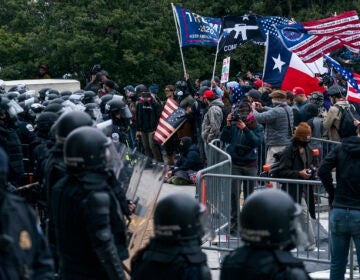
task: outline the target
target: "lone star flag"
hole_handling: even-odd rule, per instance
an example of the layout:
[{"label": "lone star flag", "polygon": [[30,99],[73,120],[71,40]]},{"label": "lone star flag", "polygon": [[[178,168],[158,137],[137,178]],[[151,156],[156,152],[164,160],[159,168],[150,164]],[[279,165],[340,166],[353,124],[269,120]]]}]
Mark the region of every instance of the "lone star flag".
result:
[{"label": "lone star flag", "polygon": [[265,64],[263,81],[271,84],[275,88],[279,88],[283,90],[288,90],[292,91],[294,87],[298,86],[303,88],[306,94],[308,95],[315,91],[319,91],[323,92],[324,88],[318,85],[319,80],[315,76],[296,54],[293,53],[288,50],[277,37],[272,36],[268,36],[267,48],[266,49]]},{"label": "lone star flag", "polygon": [[177,130],[182,124],[185,120],[186,116],[186,113],[184,109],[180,107],[176,101],[172,99],[167,99],[166,103],[163,110],[156,130],[154,136],[154,140],[158,142],[159,144],[163,145]]}]

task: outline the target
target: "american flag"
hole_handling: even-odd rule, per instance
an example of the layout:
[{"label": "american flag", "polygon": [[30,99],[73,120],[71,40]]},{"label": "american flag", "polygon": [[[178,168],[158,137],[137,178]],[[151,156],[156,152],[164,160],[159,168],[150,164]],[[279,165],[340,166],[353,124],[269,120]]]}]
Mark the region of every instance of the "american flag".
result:
[{"label": "american flag", "polygon": [[258,19],[258,22],[260,30],[264,39],[266,39],[266,34],[269,33],[269,35],[273,36],[278,37],[278,33],[275,27],[275,25],[285,25],[294,24],[295,22],[286,18],[282,17],[274,16],[269,16],[267,17],[262,17]]},{"label": "american flag", "polygon": [[159,144],[163,145],[177,130],[185,120],[186,116],[186,113],[184,109],[180,107],[178,103],[173,99],[167,99],[163,110],[156,130],[154,136],[154,140],[158,142]]},{"label": "american flag", "polygon": [[326,55],[324,55],[324,57],[329,64],[334,67],[335,70],[345,79],[346,79],[348,85],[347,96],[347,100],[355,102],[360,103],[360,75],[353,72],[352,71],[341,66],[337,61]]},{"label": "american flag", "polygon": [[310,34],[318,36],[328,36],[335,37],[341,41],[344,45],[354,52],[359,52],[360,40],[360,21],[356,11],[350,11],[339,15],[319,20],[304,22],[303,25],[308,32]]},{"label": "american flag", "polygon": [[276,27],[283,42],[288,48],[290,50],[298,55],[305,63],[312,62],[320,58],[325,54],[345,46],[349,48],[353,52],[358,52],[360,47],[360,22],[356,11],[350,11],[337,16],[314,21],[305,22],[300,24],[292,25],[277,25]]}]

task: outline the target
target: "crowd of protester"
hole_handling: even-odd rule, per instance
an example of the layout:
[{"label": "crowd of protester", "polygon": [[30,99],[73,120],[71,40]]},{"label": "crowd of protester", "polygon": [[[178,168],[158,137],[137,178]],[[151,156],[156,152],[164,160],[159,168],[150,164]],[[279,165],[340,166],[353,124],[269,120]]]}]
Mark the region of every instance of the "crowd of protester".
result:
[{"label": "crowd of protester", "polygon": [[[102,270],[76,271],[76,260],[63,258],[73,251],[71,247],[76,245],[66,243],[67,231],[60,238],[64,245],[59,258],[56,252],[62,225],[57,215],[69,226],[78,225],[76,220],[66,220],[53,205],[69,199],[68,203],[75,203],[64,212],[76,208],[76,203],[69,198],[75,194],[65,188],[66,184],[78,184],[89,190],[93,188],[90,178],[97,182],[104,177],[108,183],[100,189],[106,192],[111,189],[111,197],[87,193],[86,205],[98,205],[102,209],[92,214],[100,219],[109,205],[110,225],[118,219],[115,209],[119,208],[123,215],[130,216],[136,205],[131,201],[127,201],[124,192],[114,178],[109,178],[98,169],[106,166],[97,164],[106,156],[105,149],[102,154],[85,155],[85,146],[90,154],[91,141],[98,141],[101,145],[108,148],[106,139],[111,139],[113,144],[124,143],[128,148],[148,156],[147,167],[151,167],[158,161],[168,167],[167,182],[180,185],[194,183],[194,174],[207,165],[207,157],[210,151],[210,143],[215,139],[220,139],[224,150],[232,157],[232,175],[258,176],[261,171],[261,163],[272,164],[276,161],[276,155],[281,154],[279,177],[291,179],[311,179],[308,170],[314,167],[312,149],[318,149],[320,155],[318,163],[328,151],[320,140],[342,141],[355,136],[360,126],[359,106],[346,100],[346,89],[338,85],[329,85],[324,92],[306,93],[300,84],[291,91],[276,90],[262,81],[260,74],[253,75],[249,70],[245,75],[238,74],[235,82],[221,83],[218,77],[193,83],[189,75],[185,74],[184,79],[163,87],[165,100],[161,100],[158,85],[128,85],[121,89],[117,83],[111,79],[106,71],[98,69],[84,89],[73,91],[60,91],[54,88],[43,88],[38,93],[27,89],[25,85],[18,85],[7,91],[1,87],[0,112],[0,145],[9,159],[4,188],[8,191],[19,192],[32,202],[37,201],[49,212],[41,223],[43,229],[47,228],[48,238],[55,262],[55,270],[62,263],[66,279],[74,279],[70,275],[78,275],[79,279],[101,276]],[[112,260],[115,245],[125,246],[125,240],[108,240],[106,226],[99,219],[90,225],[95,235],[88,240],[102,262],[110,262],[113,266],[104,265],[103,269],[107,274],[120,273],[116,262],[127,257],[126,249],[117,247],[120,256]],[[185,112],[185,120],[172,136],[162,146],[153,139],[167,99],[173,99]],[[231,229],[237,228],[240,186],[235,180],[231,187]],[[309,209],[311,216],[314,217],[313,193],[297,195],[289,191],[294,201]],[[92,253],[85,248],[88,244],[79,241],[83,256],[78,256],[92,262]],[[334,192],[324,166],[322,176],[333,201]],[[253,192],[254,186],[250,183],[243,186],[245,199]],[[350,127],[346,127],[343,118],[349,111],[352,118]],[[81,130],[69,141],[70,133],[83,126],[92,128]],[[307,250],[313,250],[315,243],[312,228],[311,245]],[[327,171],[336,163],[327,159]],[[52,265],[44,261],[44,269],[53,270]],[[100,177],[88,177],[89,170]],[[75,151],[70,149],[70,142],[77,146]],[[121,227],[116,229],[124,235],[125,230]],[[97,134],[101,130],[108,138]],[[79,196],[75,196],[78,202],[83,203]],[[62,189],[69,191],[65,196]],[[40,249],[43,241],[39,239]],[[31,186],[30,191],[24,185]],[[68,181],[61,180],[65,176]]]}]

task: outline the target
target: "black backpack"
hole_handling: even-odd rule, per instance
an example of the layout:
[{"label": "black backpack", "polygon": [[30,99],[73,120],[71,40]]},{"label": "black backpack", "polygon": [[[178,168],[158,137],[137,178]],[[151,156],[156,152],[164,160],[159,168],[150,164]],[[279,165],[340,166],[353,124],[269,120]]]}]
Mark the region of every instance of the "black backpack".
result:
[{"label": "black backpack", "polygon": [[353,105],[350,104],[350,107],[348,107],[344,108],[339,105],[335,105],[339,110],[340,113],[341,111],[341,116],[340,125],[338,131],[339,136],[343,139],[344,138],[352,136],[356,136],[356,128],[357,128],[354,124],[354,119],[360,120],[360,117]]}]

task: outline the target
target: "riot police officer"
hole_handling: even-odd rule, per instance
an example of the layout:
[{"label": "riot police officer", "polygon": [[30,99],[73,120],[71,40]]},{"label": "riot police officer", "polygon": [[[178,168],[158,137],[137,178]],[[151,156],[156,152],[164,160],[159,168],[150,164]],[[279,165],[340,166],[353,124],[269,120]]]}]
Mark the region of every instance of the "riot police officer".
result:
[{"label": "riot police officer", "polygon": [[129,139],[128,134],[130,127],[132,115],[128,106],[125,102],[117,98],[114,98],[108,102],[105,107],[105,110],[109,115],[112,121],[112,132],[111,137],[115,143],[120,142],[129,145]]},{"label": "riot police officer", "polygon": [[8,157],[4,150],[0,147],[0,279],[8,280],[29,279],[42,279],[47,280],[54,279],[54,271],[53,262],[45,240],[37,225],[37,218],[33,210],[21,197],[13,195],[6,191],[7,186],[8,164]]},{"label": "riot police officer", "polygon": [[9,181],[15,186],[21,186],[24,182],[24,173],[23,154],[22,149],[21,142],[16,132],[17,122],[17,116],[16,111],[11,105],[9,100],[5,97],[1,97],[0,100],[0,146],[5,150],[9,157]]},{"label": "riot police officer", "polygon": [[197,202],[194,198],[187,194],[183,193],[173,193],[160,200],[156,207],[154,215],[154,226],[155,236],[145,248],[137,252],[132,261],[132,280],[152,279],[156,279],[160,280],[171,279],[193,280],[198,279],[204,280],[211,279],[210,271],[207,265],[206,255],[201,250],[201,238],[204,234],[205,230],[205,225],[203,224],[205,213],[205,206]]},{"label": "riot police officer", "polygon": [[293,201],[292,199],[286,192],[274,189],[269,189],[251,194],[245,201],[240,217],[240,225],[241,223],[240,235],[245,244],[225,257],[221,271],[221,280],[239,279],[239,274],[243,280],[279,279],[298,280],[310,279],[301,261],[293,257],[290,251],[297,245],[306,241],[304,232],[301,227],[301,206]]},{"label": "riot police officer", "polygon": [[126,279],[122,267],[121,261],[129,256],[126,247],[126,228],[120,207],[111,187],[108,183],[109,173],[108,165],[113,154],[111,150],[112,141],[98,129],[91,127],[82,127],[73,131],[65,141],[64,150],[64,160],[67,170],[67,175],[54,186],[51,200],[53,205],[52,210],[55,223],[55,230],[57,241],[57,247],[60,258],[60,269],[62,279]]},{"label": "riot police officer", "polygon": [[[50,199],[53,187],[59,180],[65,176],[65,166],[63,158],[63,149],[66,138],[76,128],[84,126],[92,126],[93,123],[91,117],[86,113],[79,111],[71,111],[62,115],[53,126],[56,142],[54,146],[48,151],[48,157],[45,164],[44,183],[47,199],[48,217],[47,234],[51,250],[55,252],[55,242],[56,244],[53,219],[51,215],[51,207],[52,207]],[[53,255],[55,261],[56,271],[58,267],[58,259],[55,253]],[[45,112],[41,114],[47,113]]]}]

